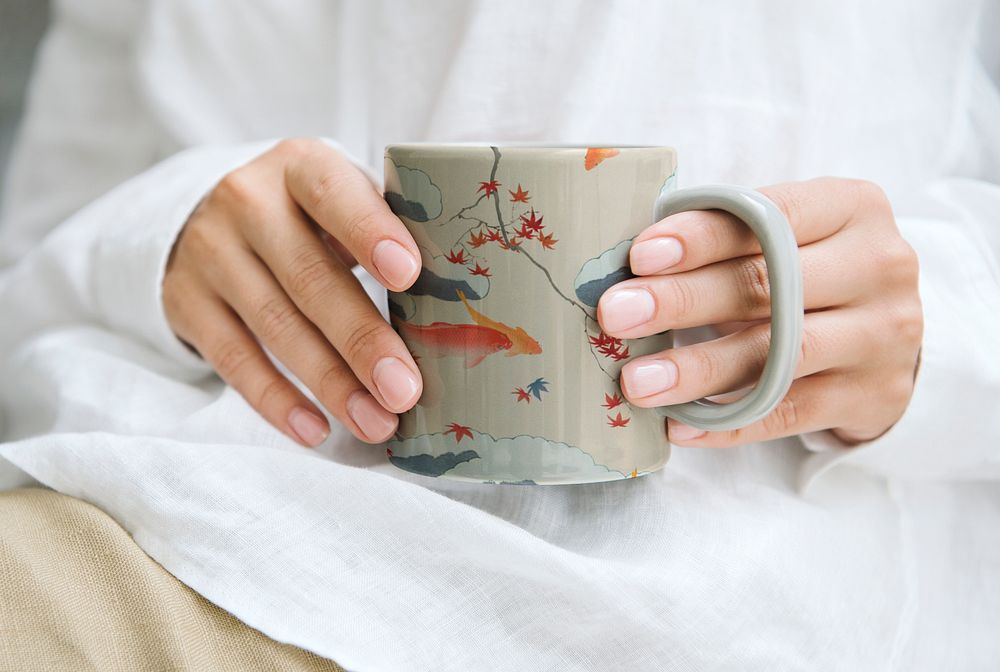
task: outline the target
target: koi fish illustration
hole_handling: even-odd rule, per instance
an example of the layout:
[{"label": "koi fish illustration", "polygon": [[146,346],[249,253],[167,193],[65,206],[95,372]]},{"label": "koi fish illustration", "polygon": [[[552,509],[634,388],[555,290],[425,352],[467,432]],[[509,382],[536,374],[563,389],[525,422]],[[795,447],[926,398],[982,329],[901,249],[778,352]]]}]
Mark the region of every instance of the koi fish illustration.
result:
[{"label": "koi fish illustration", "polygon": [[466,368],[474,368],[490,355],[504,350],[507,356],[522,354],[540,354],[542,350],[539,344],[520,327],[512,327],[493,320],[472,308],[461,290],[455,290],[475,324],[458,324],[435,322],[425,325],[415,324],[392,315],[392,321],[406,340],[419,346],[425,356],[436,358],[448,356],[464,356]]},{"label": "koi fish illustration", "polygon": [[587,149],[585,157],[585,170],[589,171],[595,168],[602,162],[619,154],[619,150],[614,148],[596,148],[592,147]]},{"label": "koi fish illustration", "polygon": [[511,340],[499,331],[474,324],[454,324],[437,321],[427,325],[418,325],[393,316],[392,321],[407,340],[419,345],[426,356],[433,358],[449,356],[465,356],[465,368],[473,368],[483,361],[486,357],[502,350],[510,350],[512,346]]},{"label": "koi fish illustration", "polygon": [[532,355],[540,354],[542,350],[539,343],[519,327],[512,327],[493,320],[472,308],[461,290],[456,290],[456,294],[462,302],[470,316],[476,324],[496,331],[506,336],[512,345],[505,354],[509,357],[521,354]]}]

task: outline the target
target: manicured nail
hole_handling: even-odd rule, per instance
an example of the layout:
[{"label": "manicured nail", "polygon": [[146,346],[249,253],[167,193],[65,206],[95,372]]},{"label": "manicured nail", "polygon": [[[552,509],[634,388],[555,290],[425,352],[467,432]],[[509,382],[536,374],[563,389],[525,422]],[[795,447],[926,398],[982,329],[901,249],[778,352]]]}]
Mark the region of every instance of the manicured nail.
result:
[{"label": "manicured nail", "polygon": [[677,264],[683,256],[684,251],[681,241],[674,237],[657,237],[632,245],[630,252],[630,265],[633,273],[640,275],[652,274],[666,269]]},{"label": "manicured nail", "polygon": [[670,422],[668,426],[668,440],[672,439],[679,441],[688,441],[696,439],[706,434],[706,431],[678,422]]},{"label": "manicured nail", "polygon": [[629,396],[633,398],[640,398],[666,391],[675,386],[678,378],[678,368],[671,360],[640,360],[629,364],[622,370],[622,377]]},{"label": "manicured nail", "polygon": [[396,429],[399,420],[395,415],[385,410],[373,396],[367,392],[358,390],[348,398],[346,405],[348,414],[366,437],[373,441],[383,441],[389,438]]},{"label": "manicured nail", "polygon": [[415,278],[419,271],[420,263],[411,253],[398,243],[392,240],[383,240],[376,245],[373,251],[372,257],[375,267],[392,287],[405,287]]},{"label": "manicured nail", "polygon": [[648,321],[653,317],[655,310],[655,302],[651,293],[645,289],[614,289],[605,293],[600,300],[601,323],[606,331],[614,333],[623,331],[640,325]]},{"label": "manicured nail", "polygon": [[416,399],[420,391],[420,384],[415,374],[400,359],[393,357],[384,357],[377,362],[373,370],[373,377],[376,387],[392,411],[401,412],[409,408]]},{"label": "manicured nail", "polygon": [[294,407],[288,417],[289,426],[302,442],[311,447],[315,447],[323,443],[329,434],[329,429],[325,421],[314,413],[301,407]]}]

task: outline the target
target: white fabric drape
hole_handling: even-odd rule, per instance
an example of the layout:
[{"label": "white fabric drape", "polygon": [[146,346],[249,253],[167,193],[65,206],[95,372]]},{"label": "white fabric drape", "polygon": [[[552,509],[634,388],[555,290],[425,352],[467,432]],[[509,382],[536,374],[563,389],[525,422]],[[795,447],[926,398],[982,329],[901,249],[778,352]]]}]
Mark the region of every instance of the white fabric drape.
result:
[{"label": "white fabric drape", "polygon": [[[187,584],[269,636],[303,646],[356,670],[988,669],[1000,656],[995,626],[1000,616],[1000,362],[995,334],[1000,333],[1000,63],[993,43],[1000,14],[996,2],[841,2],[489,3],[295,2],[95,1],[59,3],[41,52],[0,220],[0,486],[37,481],[97,504],[121,522],[148,553]],[[222,175],[289,134],[332,137],[361,165],[380,173],[383,144],[408,140],[533,140],[674,145],[679,149],[681,186],[720,181],[756,185],[829,173],[872,179],[888,190],[903,231],[920,256],[927,328],[917,392],[905,418],[881,440],[850,450],[821,434],[765,444],[724,451],[678,449],[665,471],[631,482],[562,488],[490,487],[451,483],[404,474],[386,464],[383,451],[356,442],[340,429],[315,453],[297,447],[271,428],[171,335],[158,301],[164,260],[189,211]],[[382,298],[370,278],[359,272],[376,301]]]}]

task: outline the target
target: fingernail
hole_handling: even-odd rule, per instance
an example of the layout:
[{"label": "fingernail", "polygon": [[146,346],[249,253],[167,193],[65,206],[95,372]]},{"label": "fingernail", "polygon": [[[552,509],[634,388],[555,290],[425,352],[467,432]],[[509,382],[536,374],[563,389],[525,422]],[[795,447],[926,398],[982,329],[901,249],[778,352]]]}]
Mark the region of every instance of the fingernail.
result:
[{"label": "fingernail", "polygon": [[346,407],[348,414],[365,436],[372,441],[383,441],[389,438],[396,429],[398,420],[395,415],[385,410],[373,396],[367,392],[358,390],[347,399]]},{"label": "fingernail", "polygon": [[329,434],[329,429],[325,421],[314,413],[301,407],[296,407],[289,413],[288,420],[289,425],[295,434],[308,446],[315,447],[323,443]]},{"label": "fingernail", "polygon": [[377,362],[373,370],[373,377],[376,387],[391,410],[401,412],[407,409],[415,402],[420,390],[420,384],[415,374],[400,359],[393,357],[384,357]]},{"label": "fingernail", "polygon": [[670,422],[668,426],[668,440],[671,439],[679,441],[689,441],[700,437],[706,434],[706,431],[678,422]]},{"label": "fingernail", "polygon": [[655,312],[655,302],[651,293],[644,289],[614,289],[605,293],[600,300],[601,324],[607,332],[620,332],[642,324],[650,320]]},{"label": "fingernail", "polygon": [[676,237],[659,237],[640,242],[632,246],[630,252],[630,265],[633,273],[640,275],[656,273],[675,265],[682,259],[684,251],[682,243]]},{"label": "fingernail", "polygon": [[373,251],[372,257],[375,267],[392,287],[405,287],[414,279],[419,271],[420,264],[413,254],[398,243],[392,240],[383,240],[376,245]]},{"label": "fingernail", "polygon": [[678,376],[678,368],[671,360],[640,360],[628,364],[623,370],[624,385],[630,397],[635,398],[640,398],[666,391],[675,386]]}]

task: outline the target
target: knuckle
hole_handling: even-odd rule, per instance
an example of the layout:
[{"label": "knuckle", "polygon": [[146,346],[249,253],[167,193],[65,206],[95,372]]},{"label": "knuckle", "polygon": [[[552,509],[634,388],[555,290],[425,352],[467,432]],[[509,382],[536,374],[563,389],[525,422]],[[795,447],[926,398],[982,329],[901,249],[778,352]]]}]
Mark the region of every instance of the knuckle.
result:
[{"label": "knuckle", "polygon": [[239,168],[225,175],[217,184],[211,193],[210,198],[222,200],[223,202],[237,204],[245,204],[253,201],[259,189],[258,183],[245,168]]},{"label": "knuckle", "polygon": [[763,421],[765,430],[770,437],[775,437],[784,436],[790,433],[794,433],[795,429],[798,425],[800,410],[797,403],[791,395],[786,395],[770,414],[765,417]]},{"label": "knuckle", "polygon": [[333,412],[340,408],[348,385],[354,386],[353,374],[339,361],[327,364],[318,377],[314,391],[325,407]]},{"label": "knuckle", "polygon": [[165,276],[163,283],[162,298],[164,313],[172,328],[176,331],[190,311],[186,310],[188,303],[187,299],[191,296],[193,289],[186,288],[182,280],[177,277],[177,271]]},{"label": "knuckle", "polygon": [[222,378],[228,382],[235,380],[243,368],[252,360],[254,353],[247,345],[237,340],[230,340],[221,344],[213,354],[214,365],[217,372]]},{"label": "knuckle", "polygon": [[388,327],[381,319],[358,319],[351,325],[343,342],[341,353],[349,362],[359,362],[364,358],[366,352],[370,354],[379,349],[373,346],[385,333]]},{"label": "knuckle", "polygon": [[351,176],[345,171],[339,170],[327,170],[313,180],[309,185],[305,196],[308,206],[316,210],[322,210],[342,193]]},{"label": "knuckle", "polygon": [[888,197],[883,189],[877,184],[869,180],[855,179],[852,183],[857,198],[857,202],[863,206],[867,211],[891,212],[891,207]]},{"label": "knuckle", "polygon": [[378,222],[379,216],[376,210],[365,208],[353,212],[342,222],[341,229],[342,235],[348,240],[359,242],[367,240],[378,227]]},{"label": "knuckle", "polygon": [[804,327],[802,330],[802,336],[800,348],[799,359],[797,363],[797,369],[802,370],[807,369],[812,372],[817,364],[826,360],[826,346],[825,339],[814,328]]},{"label": "knuckle", "polygon": [[883,403],[887,403],[891,406],[897,408],[904,408],[908,405],[913,392],[914,386],[913,377],[908,372],[901,375],[893,377],[893,379],[887,386]]},{"label": "knuckle", "polygon": [[707,249],[716,250],[722,249],[725,244],[722,228],[705,211],[692,211],[688,213],[683,213],[690,217],[688,225],[691,232],[700,245],[704,245]]},{"label": "knuckle", "polygon": [[912,346],[919,346],[923,339],[924,324],[922,307],[919,301],[910,301],[898,310],[896,316],[894,334],[896,339]]},{"label": "knuckle", "polygon": [[786,217],[793,228],[800,220],[802,206],[792,187],[785,185],[779,185],[767,189],[765,194]]},{"label": "knuckle", "polygon": [[172,263],[178,261],[190,253],[199,258],[213,258],[226,247],[222,240],[219,227],[211,225],[212,221],[208,216],[193,216],[184,227],[179,238],[172,256]]},{"label": "knuckle", "polygon": [[739,259],[733,264],[741,301],[748,317],[756,317],[769,312],[770,308],[770,292],[769,279],[766,264],[762,256],[753,256]]},{"label": "knuckle", "polygon": [[307,154],[315,148],[317,141],[315,138],[301,137],[292,137],[283,139],[275,145],[274,150],[280,153],[295,156],[301,156]]},{"label": "knuckle", "polygon": [[694,289],[689,282],[680,276],[670,276],[665,284],[666,304],[658,307],[668,310],[674,319],[680,323],[685,323],[687,318],[693,314],[698,304]]},{"label": "knuckle", "polygon": [[264,301],[254,309],[254,313],[259,335],[266,342],[278,342],[284,339],[288,334],[298,323],[298,312],[294,305],[283,297],[274,297]]},{"label": "knuckle", "polygon": [[882,260],[881,267],[891,283],[916,288],[918,284],[919,274],[919,263],[917,255],[910,244],[897,233],[894,237],[881,248],[881,254]]},{"label": "knuckle", "polygon": [[723,373],[724,369],[718,353],[709,347],[696,347],[690,349],[690,355],[692,359],[691,366],[684,366],[678,367],[681,371],[688,370],[700,384],[712,387],[723,379]]},{"label": "knuckle", "polygon": [[274,375],[263,387],[258,394],[254,407],[262,411],[272,408],[277,409],[284,405],[291,394],[290,383],[279,375]]},{"label": "knuckle", "polygon": [[289,266],[288,281],[289,290],[293,296],[300,297],[307,302],[312,302],[329,292],[334,278],[334,271],[326,252],[313,245],[309,245],[293,253]]},{"label": "knuckle", "polygon": [[712,432],[711,437],[712,445],[723,448],[737,446],[747,441],[743,438],[746,432],[743,430],[723,430],[725,431]]},{"label": "knuckle", "polygon": [[753,361],[758,368],[762,368],[766,360],[769,353],[771,337],[770,324],[763,324],[758,326],[752,327],[749,331],[746,343],[746,354],[751,361]]}]

